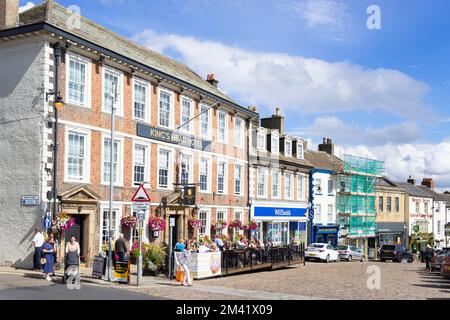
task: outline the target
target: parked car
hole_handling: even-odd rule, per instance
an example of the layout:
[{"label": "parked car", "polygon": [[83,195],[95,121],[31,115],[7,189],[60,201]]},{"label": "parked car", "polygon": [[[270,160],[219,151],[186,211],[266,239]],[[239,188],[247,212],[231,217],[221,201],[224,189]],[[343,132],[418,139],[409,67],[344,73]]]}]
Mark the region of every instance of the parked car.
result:
[{"label": "parked car", "polygon": [[441,275],[445,278],[450,279],[450,252],[447,252],[443,260],[442,266],[441,269]]},{"label": "parked car", "polygon": [[365,257],[361,250],[353,246],[341,245],[343,246],[338,246],[337,251],[338,249],[339,254],[339,258],[342,260],[352,261],[354,260],[363,262],[365,261]]},{"label": "parked car", "polygon": [[410,259],[410,253],[403,246],[399,245],[393,245],[383,244],[380,250],[379,256],[381,261],[384,262],[387,260],[391,260],[394,262],[401,262],[405,259]]},{"label": "parked car", "polygon": [[340,260],[339,256],[339,252],[331,245],[330,244],[318,243],[313,243],[308,246],[305,251],[305,259],[306,261],[313,260],[319,260],[327,262],[333,261],[337,261],[336,262]]},{"label": "parked car", "polygon": [[443,261],[446,255],[450,250],[450,248],[446,248],[441,248],[443,249],[436,251],[436,252],[431,261],[430,265],[431,271],[440,270],[441,270]]}]

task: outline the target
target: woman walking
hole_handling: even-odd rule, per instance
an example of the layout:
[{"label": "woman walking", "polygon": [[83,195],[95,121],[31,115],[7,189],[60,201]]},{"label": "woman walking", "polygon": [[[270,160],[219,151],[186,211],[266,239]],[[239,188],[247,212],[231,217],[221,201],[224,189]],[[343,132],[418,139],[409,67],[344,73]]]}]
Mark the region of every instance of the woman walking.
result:
[{"label": "woman walking", "polygon": [[46,274],[46,278],[47,282],[52,280],[51,275],[53,274],[54,270],[54,246],[55,245],[50,242],[51,238],[47,239],[42,248],[42,252],[46,261],[44,267],[44,273]]},{"label": "woman walking", "polygon": [[184,277],[182,285],[191,287],[192,283],[189,268],[191,253],[191,249],[190,244],[187,244],[181,256],[180,263],[184,273]]}]

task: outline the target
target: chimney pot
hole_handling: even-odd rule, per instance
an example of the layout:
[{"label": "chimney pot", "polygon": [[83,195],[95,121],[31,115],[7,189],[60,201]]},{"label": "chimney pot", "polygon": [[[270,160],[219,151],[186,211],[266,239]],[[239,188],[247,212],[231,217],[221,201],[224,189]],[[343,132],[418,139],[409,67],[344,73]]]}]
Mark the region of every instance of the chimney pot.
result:
[{"label": "chimney pot", "polygon": [[411,178],[413,177],[411,176],[410,175],[407,181],[407,183],[412,184],[410,185],[415,185],[415,179]]},{"label": "chimney pot", "polygon": [[218,87],[218,85],[219,81],[215,79],[215,74],[213,73],[207,75],[207,79],[206,81],[208,82],[216,88]]},{"label": "chimney pot", "polygon": [[432,178],[424,178],[422,182],[422,185],[425,186],[434,191],[435,187],[435,184]]},{"label": "chimney pot", "polygon": [[19,0],[0,0],[0,30],[12,28],[16,27],[18,25],[19,17]]}]

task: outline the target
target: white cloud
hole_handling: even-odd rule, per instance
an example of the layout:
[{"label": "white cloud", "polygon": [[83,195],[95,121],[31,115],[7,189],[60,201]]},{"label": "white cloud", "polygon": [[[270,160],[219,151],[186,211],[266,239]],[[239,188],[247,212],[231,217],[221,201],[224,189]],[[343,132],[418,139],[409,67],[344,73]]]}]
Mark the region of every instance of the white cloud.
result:
[{"label": "white cloud", "polygon": [[385,161],[387,176],[396,181],[405,182],[410,175],[420,183],[424,177],[430,177],[434,179],[438,188],[445,189],[450,189],[450,160],[450,142],[443,142],[436,144],[402,144],[396,145],[392,144],[388,144],[381,146],[371,147],[360,145],[353,147],[350,146],[344,147],[345,153],[366,157],[373,158]]},{"label": "white cloud", "polygon": [[21,13],[34,7],[36,5],[32,2],[27,2],[24,6],[20,6],[19,9],[19,13]]},{"label": "white cloud", "polygon": [[428,85],[396,70],[388,69],[368,69],[347,61],[331,63],[323,60],[307,58],[279,53],[247,51],[235,46],[229,46],[219,42],[201,40],[191,37],[168,34],[159,34],[151,30],[146,30],[134,36],[135,40],[150,48],[159,52],[176,54],[185,63],[203,77],[208,73],[215,73],[220,82],[220,86],[232,96],[247,104],[258,105],[267,108],[280,104],[283,109],[307,113],[330,113],[338,111],[360,111],[379,110],[409,118],[430,119],[429,107],[424,103],[424,97],[428,90]]},{"label": "white cloud", "polygon": [[334,116],[323,116],[317,118],[311,126],[294,130],[298,134],[304,136],[310,136],[319,139],[322,137],[333,137],[336,143],[347,145],[363,144],[372,146],[379,145],[384,145],[388,143],[401,144],[414,142],[421,138],[421,131],[418,125],[413,121],[407,121],[379,128],[361,127],[356,124],[347,124],[340,119]]}]

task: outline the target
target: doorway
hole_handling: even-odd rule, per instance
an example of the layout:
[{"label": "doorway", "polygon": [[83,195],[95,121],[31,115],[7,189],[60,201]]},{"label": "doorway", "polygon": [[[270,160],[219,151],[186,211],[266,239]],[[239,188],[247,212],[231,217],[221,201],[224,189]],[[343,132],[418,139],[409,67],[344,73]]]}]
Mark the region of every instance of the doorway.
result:
[{"label": "doorway", "polygon": [[84,253],[84,226],[83,228],[84,220],[84,216],[80,215],[73,215],[71,216],[75,219],[75,223],[71,229],[66,232],[65,233],[65,243],[69,243],[71,236],[75,236],[76,241],[79,243],[80,247],[80,252],[82,256]]},{"label": "doorway", "polygon": [[[170,216],[169,217],[169,223],[170,223],[170,219],[174,219],[175,221],[175,225],[172,230],[172,248],[174,247],[176,243],[180,240],[182,235],[180,233],[180,228],[182,224],[182,216],[178,215],[172,215]],[[170,225],[169,226],[169,235],[170,233]]]}]

